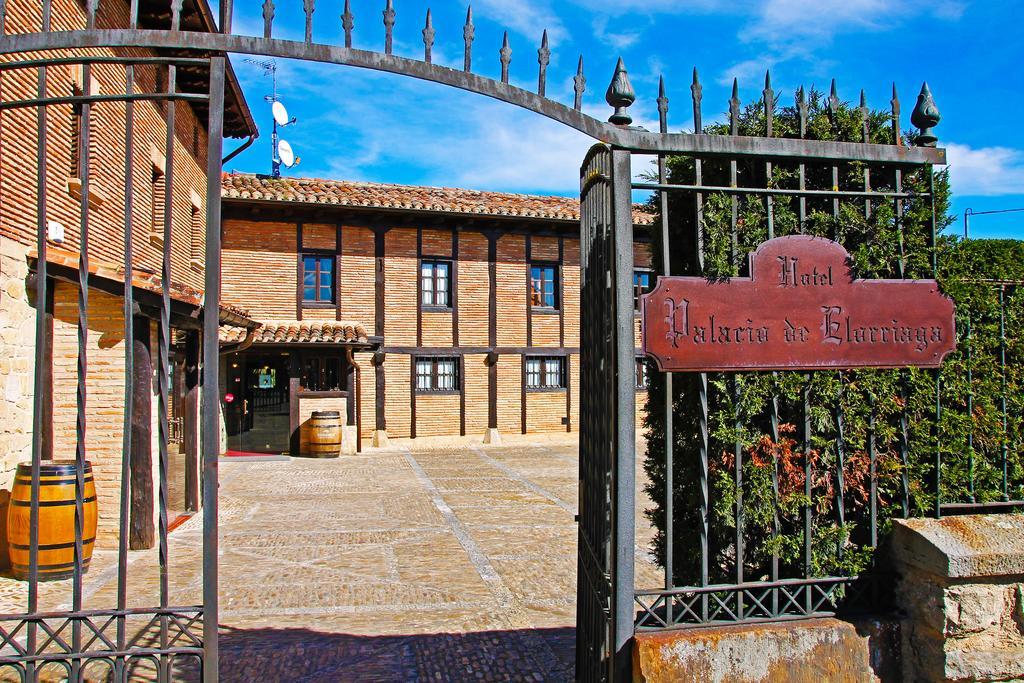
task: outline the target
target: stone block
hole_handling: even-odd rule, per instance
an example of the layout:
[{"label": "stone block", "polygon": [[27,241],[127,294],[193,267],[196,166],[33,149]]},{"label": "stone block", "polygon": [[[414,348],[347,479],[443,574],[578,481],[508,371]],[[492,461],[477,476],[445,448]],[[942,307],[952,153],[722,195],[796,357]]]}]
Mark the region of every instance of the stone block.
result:
[{"label": "stone block", "polygon": [[634,683],[664,683],[679,681],[698,681],[740,683],[785,683],[837,681],[856,683],[900,681],[899,652],[900,643],[899,624],[893,621],[867,621],[856,623],[830,618],[822,618],[780,623],[754,624],[637,634],[634,647]]},{"label": "stone block", "polygon": [[893,531],[893,553],[897,563],[913,567],[943,578],[975,578],[1024,574],[1024,516],[1004,514],[989,515],[970,515],[932,519],[914,519],[897,521]]},{"label": "stone block", "polygon": [[389,446],[389,440],[387,432],[383,430],[374,430],[372,438],[372,447],[385,448]]},{"label": "stone block", "polygon": [[483,444],[496,445],[501,445],[501,436],[499,430],[495,428],[488,428],[485,433],[483,439]]},{"label": "stone block", "polygon": [[357,435],[358,431],[356,426],[344,426],[342,429],[342,440],[341,453],[347,455],[354,455],[357,451]]},{"label": "stone block", "polygon": [[940,519],[898,520],[893,528],[891,557],[901,577],[896,591],[897,605],[905,615],[902,625],[905,679],[915,681],[1001,681],[1024,680],[1024,606],[1024,517],[1016,515],[977,515]]}]

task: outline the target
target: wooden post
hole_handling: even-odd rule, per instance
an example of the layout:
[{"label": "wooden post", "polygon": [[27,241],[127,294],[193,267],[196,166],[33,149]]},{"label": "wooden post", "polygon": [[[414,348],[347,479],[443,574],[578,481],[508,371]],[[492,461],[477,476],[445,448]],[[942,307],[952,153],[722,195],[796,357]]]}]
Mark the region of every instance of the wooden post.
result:
[{"label": "wooden post", "polygon": [[134,398],[132,409],[132,447],[130,456],[131,476],[131,495],[129,541],[130,550],[151,549],[155,543],[152,467],[152,432],[153,366],[151,348],[151,322],[149,318],[138,315],[133,317],[134,336],[133,347],[134,372],[133,376]]},{"label": "wooden post", "polygon": [[199,422],[200,400],[200,333],[196,330],[188,330],[185,339],[184,368],[183,445],[185,464],[185,502],[186,510],[192,512],[198,511],[200,505],[199,476]]}]

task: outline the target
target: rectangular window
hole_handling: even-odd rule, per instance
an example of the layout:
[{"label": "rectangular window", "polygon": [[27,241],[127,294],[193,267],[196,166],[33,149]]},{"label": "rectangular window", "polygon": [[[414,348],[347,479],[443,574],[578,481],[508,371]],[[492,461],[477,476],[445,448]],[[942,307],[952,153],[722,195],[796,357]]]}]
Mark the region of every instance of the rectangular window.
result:
[{"label": "rectangular window", "polygon": [[542,358],[529,356],[526,360],[526,381],[527,389],[533,390],[554,389],[563,389],[566,385],[564,357],[550,357]]},{"label": "rectangular window", "polygon": [[191,209],[190,234],[190,261],[193,266],[201,266],[204,261],[204,246],[205,240],[202,211],[200,206],[193,202]]},{"label": "rectangular window", "polygon": [[165,177],[163,169],[159,168],[155,164],[152,168],[150,193],[151,197],[151,236],[161,241],[164,233],[165,196],[166,197]]},{"label": "rectangular window", "polygon": [[451,308],[451,263],[444,261],[423,261],[421,268],[422,305],[426,307]]},{"label": "rectangular window", "polygon": [[634,307],[635,311],[640,311],[640,296],[651,291],[652,272],[638,270],[634,272],[633,282],[634,288]]},{"label": "rectangular window", "polygon": [[330,304],[334,303],[335,281],[335,260],[334,256],[304,254],[303,259],[303,302],[309,304]]},{"label": "rectangular window", "polygon": [[530,301],[532,307],[555,309],[559,308],[558,293],[558,268],[554,265],[531,265],[531,278]]},{"label": "rectangular window", "polygon": [[645,357],[636,357],[636,390],[645,390],[649,387],[648,365]]},{"label": "rectangular window", "polygon": [[304,359],[302,369],[301,386],[303,390],[313,392],[336,392],[345,390],[344,381],[341,370],[341,359],[337,357],[308,357]]},{"label": "rectangular window", "polygon": [[457,358],[416,358],[416,392],[421,393],[438,392],[442,393],[455,392],[460,390],[459,363]]},{"label": "rectangular window", "polygon": [[[72,106],[71,128],[71,146],[70,150],[71,154],[70,175],[73,178],[81,178],[82,172],[81,146],[82,138],[82,126],[83,112],[81,104],[76,104]],[[73,92],[74,96],[82,94],[77,92]]]}]

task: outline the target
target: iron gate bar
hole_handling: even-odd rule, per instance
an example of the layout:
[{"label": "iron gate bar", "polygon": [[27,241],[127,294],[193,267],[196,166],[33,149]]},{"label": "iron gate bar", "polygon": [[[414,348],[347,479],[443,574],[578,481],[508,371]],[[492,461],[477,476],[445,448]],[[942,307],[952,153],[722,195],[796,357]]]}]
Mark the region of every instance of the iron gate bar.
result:
[{"label": "iron gate bar", "polygon": [[90,31],[72,31],[2,36],[0,53],[35,51],[90,47],[118,47],[157,48],[246,54],[339,64],[400,74],[470,91],[534,111],[618,148],[635,152],[692,154],[713,157],[739,156],[788,158],[792,157],[915,164],[944,164],[946,157],[944,149],[829,141],[674,133],[666,135],[608,124],[560,103],[521,88],[472,73],[393,55],[332,45],[224,34],[136,29],[98,29]]},{"label": "iron gate bar", "polygon": [[810,196],[867,198],[874,197],[889,197],[912,198],[927,196],[927,193],[915,193],[880,191],[820,190],[785,189],[781,188],[757,188],[733,186],[716,186],[649,183],[633,183],[632,188],[636,190],[663,191],[688,191],[719,192],[724,194],[737,195],[793,196],[804,197]]},{"label": "iron gate bar", "polygon": [[[121,494],[119,504],[119,524],[117,598],[117,610],[127,609],[127,559],[129,547],[129,529],[131,472],[131,455],[133,447],[132,415],[130,410],[124,409],[122,428]],[[134,200],[134,174],[129,172],[134,158],[134,100],[128,100],[125,104],[124,211],[123,220],[126,227],[123,232],[124,268],[126,274],[131,273],[134,261],[133,233],[131,229]],[[124,368],[124,406],[134,406],[134,327],[132,314],[134,310],[134,287],[125,286],[123,308],[125,345]],[[124,651],[127,646],[127,617],[121,614],[117,619],[117,650]],[[134,94],[135,81],[134,64],[127,64],[125,68],[125,93],[130,96]],[[122,681],[126,674],[126,660],[119,656],[115,661],[115,675]]]},{"label": "iron gate bar", "polygon": [[206,251],[202,353],[203,358],[201,407],[202,441],[203,558],[203,634],[204,650],[203,683],[218,683],[219,576],[218,571],[219,405],[220,398],[219,333],[218,314],[221,296],[221,202],[210,199],[220,197],[223,147],[223,116],[225,81],[225,56],[210,57],[209,111],[207,156]]}]

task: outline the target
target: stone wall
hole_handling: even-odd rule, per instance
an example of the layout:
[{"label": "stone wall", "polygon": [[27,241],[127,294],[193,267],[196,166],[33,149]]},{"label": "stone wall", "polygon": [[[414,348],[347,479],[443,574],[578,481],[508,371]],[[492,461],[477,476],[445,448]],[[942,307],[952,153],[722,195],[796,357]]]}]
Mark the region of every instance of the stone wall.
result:
[{"label": "stone wall", "polygon": [[896,522],[892,539],[893,559],[900,578],[896,601],[906,616],[903,622],[905,679],[916,681],[999,681],[1024,680],[1024,516],[1007,514],[950,517],[939,520],[919,519]]},{"label": "stone wall", "polygon": [[35,340],[35,307],[29,300],[26,290],[26,282],[29,272],[25,246],[5,236],[0,236],[0,489],[10,489],[17,463],[31,459],[33,375]]}]

